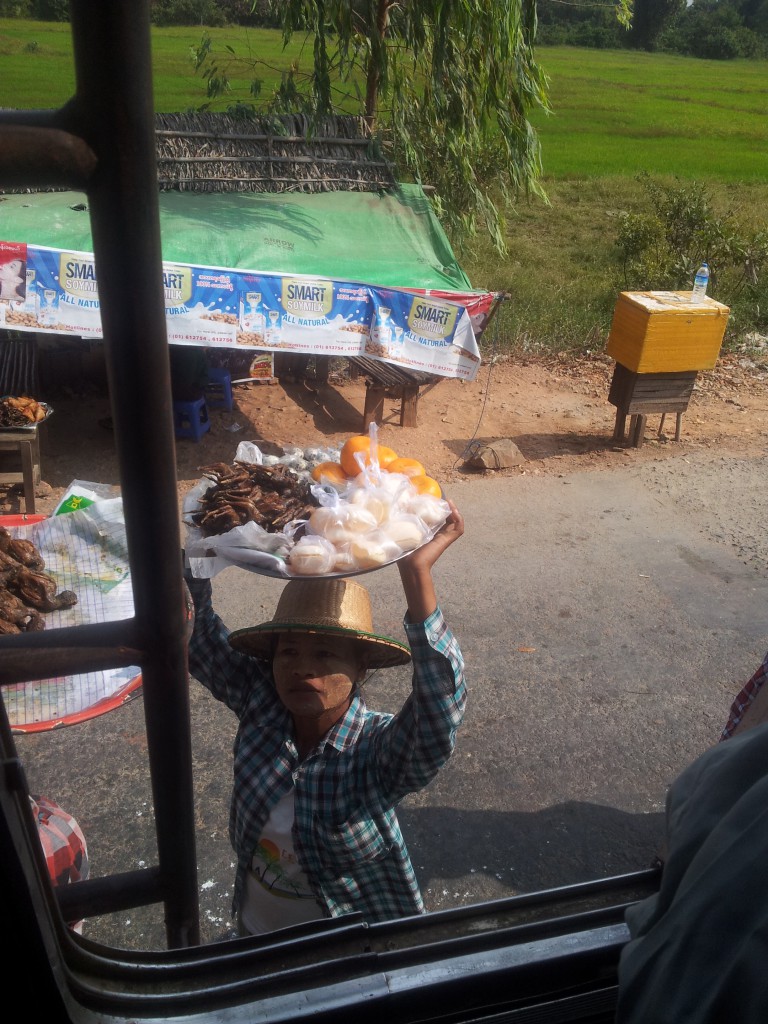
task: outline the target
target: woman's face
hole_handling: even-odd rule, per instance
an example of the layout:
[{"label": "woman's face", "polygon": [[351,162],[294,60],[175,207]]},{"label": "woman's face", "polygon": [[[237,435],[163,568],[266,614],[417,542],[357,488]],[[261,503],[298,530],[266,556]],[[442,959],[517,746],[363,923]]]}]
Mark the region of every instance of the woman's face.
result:
[{"label": "woman's face", "polygon": [[273,673],[279,698],[294,717],[315,719],[328,718],[331,724],[343,715],[348,707],[355,684],[364,678],[365,666],[354,641],[341,637],[294,633],[286,633],[279,636],[273,659]]},{"label": "woman's face", "polygon": [[20,260],[12,260],[5,264],[0,266],[0,279],[7,280],[15,280],[19,278],[19,273],[22,265]]}]

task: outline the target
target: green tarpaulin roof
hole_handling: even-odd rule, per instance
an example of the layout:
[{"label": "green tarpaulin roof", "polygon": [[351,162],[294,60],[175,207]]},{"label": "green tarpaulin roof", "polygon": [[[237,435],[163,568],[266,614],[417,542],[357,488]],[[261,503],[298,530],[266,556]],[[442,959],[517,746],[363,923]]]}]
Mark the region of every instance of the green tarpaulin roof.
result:
[{"label": "green tarpaulin roof", "polygon": [[[457,262],[447,238],[420,186],[403,184],[393,193],[329,192],[309,194],[161,192],[159,196],[163,260],[213,267],[326,277],[383,286],[442,290],[471,291],[471,284]],[[0,241],[19,242],[56,249],[93,252],[86,196],[78,191],[0,195]]]}]

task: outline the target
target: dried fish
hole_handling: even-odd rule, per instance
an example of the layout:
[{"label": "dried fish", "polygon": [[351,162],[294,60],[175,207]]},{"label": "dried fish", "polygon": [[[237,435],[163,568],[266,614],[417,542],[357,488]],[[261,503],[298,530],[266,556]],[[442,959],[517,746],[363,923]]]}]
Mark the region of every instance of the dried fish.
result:
[{"label": "dried fish", "polygon": [[213,482],[200,500],[198,509],[190,517],[206,536],[219,535],[248,522],[255,522],[269,533],[279,533],[293,520],[306,518],[318,504],[311,492],[310,483],[282,464],[271,466],[237,462],[231,465],[217,463],[201,468],[201,473]]},{"label": "dried fish", "polygon": [[45,619],[40,613],[74,606],[77,602],[77,595],[71,591],[58,591],[54,577],[40,571],[45,563],[39,551],[31,541],[13,538],[4,527],[0,527],[0,634],[41,630],[45,628]]}]

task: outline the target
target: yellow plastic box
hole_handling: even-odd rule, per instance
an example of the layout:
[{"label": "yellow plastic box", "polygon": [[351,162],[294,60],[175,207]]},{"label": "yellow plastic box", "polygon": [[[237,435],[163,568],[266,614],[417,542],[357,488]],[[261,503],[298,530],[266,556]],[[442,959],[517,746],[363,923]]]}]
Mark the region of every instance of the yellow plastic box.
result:
[{"label": "yellow plastic box", "polygon": [[658,373],[712,369],[716,364],[730,311],[729,307],[707,297],[693,304],[690,291],[680,292],[621,292],[617,301],[606,350],[619,364],[636,373]]}]

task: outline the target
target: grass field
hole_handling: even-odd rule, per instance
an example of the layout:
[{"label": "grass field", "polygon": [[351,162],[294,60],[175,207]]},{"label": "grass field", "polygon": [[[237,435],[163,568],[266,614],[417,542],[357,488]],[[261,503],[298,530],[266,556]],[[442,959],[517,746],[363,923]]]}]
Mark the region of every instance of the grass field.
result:
[{"label": "grass field", "polygon": [[[618,273],[615,246],[621,212],[643,209],[647,200],[636,178],[643,171],[661,180],[692,179],[705,184],[719,210],[735,211],[748,228],[766,227],[768,204],[768,62],[737,61],[719,62],[636,52],[588,50],[543,47],[537,55],[549,78],[552,113],[536,112],[532,118],[542,141],[545,187],[550,203],[520,201],[507,220],[508,259],[501,261],[482,234],[459,250],[463,265],[475,285],[509,291],[513,298],[501,319],[505,346],[530,349],[600,348],[604,343],[616,294],[625,286]],[[0,19],[0,106],[31,109],[58,107],[74,93],[69,25]],[[166,112],[193,109],[206,102],[204,83],[194,71],[190,55],[203,32],[201,28],[153,29],[155,109]],[[278,33],[239,29],[210,30],[218,50],[231,45],[239,54],[249,50],[277,66],[287,63]],[[246,82],[233,80],[244,89],[211,106],[223,110],[235,98],[247,99]]]},{"label": "grass field", "polygon": [[768,181],[768,122],[765,117],[768,98],[768,61],[707,61],[667,55],[622,51],[579,50],[571,48],[544,48],[537,55],[550,80],[551,116],[537,114],[533,120],[541,136],[546,175],[556,178],[588,177],[646,172],[720,181]]},{"label": "grass field", "polygon": [[[57,107],[70,97],[74,89],[74,74],[69,24],[0,19],[0,106],[12,106],[24,109]],[[223,54],[226,46],[230,46],[240,54],[252,52],[275,68],[286,67],[291,59],[301,59],[301,50],[298,44],[284,51],[279,32],[236,28],[204,30],[200,27],[173,27],[152,30],[152,42],[155,108],[158,112],[174,112],[197,108],[206,101],[204,80],[195,71],[191,56],[192,50],[199,45],[205,30],[214,38],[216,50]],[[232,77],[233,92],[231,97],[217,100],[210,105],[213,110],[223,110],[237,98],[248,99],[246,78]],[[264,73],[266,93],[279,79],[279,70]]]}]

